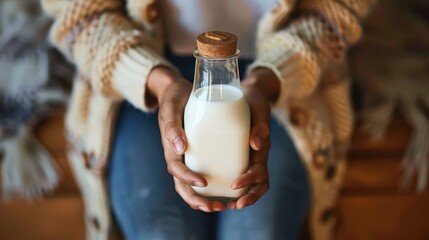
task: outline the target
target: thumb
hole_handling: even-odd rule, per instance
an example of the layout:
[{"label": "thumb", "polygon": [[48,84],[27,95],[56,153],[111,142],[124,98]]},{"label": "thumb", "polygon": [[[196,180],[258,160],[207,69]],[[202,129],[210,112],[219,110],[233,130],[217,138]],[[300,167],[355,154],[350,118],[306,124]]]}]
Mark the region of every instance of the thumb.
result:
[{"label": "thumb", "polygon": [[176,153],[177,154],[183,154],[186,150],[187,143],[186,142],[186,137],[183,129],[181,126],[181,121],[177,122],[170,120],[165,124],[164,129],[164,136],[167,140]]},{"label": "thumb", "polygon": [[261,123],[253,125],[252,123],[252,126],[250,134],[250,144],[253,150],[258,151],[262,148],[269,137],[269,129],[268,124],[264,122],[263,124],[261,121]]},{"label": "thumb", "polygon": [[249,106],[251,113],[251,123],[250,140],[250,144],[253,150],[257,151],[263,148],[264,144],[268,140],[270,133],[270,107],[267,101],[265,104],[263,101],[255,101],[255,104],[253,101],[249,101]]},{"label": "thumb", "polygon": [[[160,124],[161,134],[164,139],[163,143],[166,140],[175,153],[181,155],[186,151],[187,144],[186,137],[183,127],[182,128],[184,110],[186,102],[185,97],[166,94],[164,101],[161,102],[159,116],[158,114]],[[179,93],[184,92],[184,89],[173,89],[173,93]]]},{"label": "thumb", "polygon": [[261,92],[257,90],[254,86],[249,86],[243,85],[244,92],[248,103],[251,116],[250,144],[253,150],[257,151],[261,150],[265,143],[269,137],[270,131],[270,113],[271,111],[269,103]]}]

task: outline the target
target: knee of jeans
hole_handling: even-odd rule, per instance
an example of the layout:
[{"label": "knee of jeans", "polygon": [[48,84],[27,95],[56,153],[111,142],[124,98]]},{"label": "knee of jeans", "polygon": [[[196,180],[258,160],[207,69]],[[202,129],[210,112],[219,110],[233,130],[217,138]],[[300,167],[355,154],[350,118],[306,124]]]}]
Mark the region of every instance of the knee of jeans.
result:
[{"label": "knee of jeans", "polygon": [[144,239],[164,240],[178,239],[180,240],[199,239],[192,235],[192,231],[188,231],[185,222],[186,220],[175,215],[171,213],[163,213],[161,209],[161,211],[156,211],[151,213],[147,213],[146,217],[143,217],[135,224],[133,233],[130,234],[134,236],[129,239]]},{"label": "knee of jeans", "polygon": [[128,197],[119,196],[114,194],[111,198],[111,203],[113,211],[121,228],[128,239],[192,239],[191,232],[187,231],[185,219],[180,209],[174,204],[162,204],[165,202],[159,196],[153,197],[149,190],[143,188]]},{"label": "knee of jeans", "polygon": [[131,239],[142,240],[148,239],[155,240],[162,240],[181,239],[185,239],[184,237],[180,237],[180,235],[174,234],[170,234],[165,231],[159,230],[160,229],[146,228],[142,227]]},{"label": "knee of jeans", "polygon": [[231,239],[238,240],[246,240],[250,239],[255,240],[281,239],[288,239],[283,236],[276,236],[276,233],[274,227],[266,226],[267,227],[262,227],[257,229],[253,229],[249,228],[244,229],[240,228],[236,229],[229,229],[226,231],[221,231],[217,233],[218,235],[218,239],[223,240],[227,240]]}]

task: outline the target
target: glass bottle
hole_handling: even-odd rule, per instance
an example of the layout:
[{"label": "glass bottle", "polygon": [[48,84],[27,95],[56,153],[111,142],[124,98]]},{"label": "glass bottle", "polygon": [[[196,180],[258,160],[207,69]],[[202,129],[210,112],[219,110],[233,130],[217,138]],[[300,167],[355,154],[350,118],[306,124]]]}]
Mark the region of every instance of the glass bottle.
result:
[{"label": "glass bottle", "polygon": [[199,195],[210,198],[223,199],[236,199],[243,195],[248,189],[232,190],[231,185],[232,181],[247,170],[249,162],[250,111],[240,86],[240,81],[238,67],[238,59],[240,52],[236,48],[237,38],[232,34],[224,32],[208,32],[200,35],[197,39],[197,49],[194,53],[196,60],[193,89],[185,109],[184,122],[188,145],[185,155],[185,163],[191,170],[200,174],[208,181],[207,187],[192,187]]}]

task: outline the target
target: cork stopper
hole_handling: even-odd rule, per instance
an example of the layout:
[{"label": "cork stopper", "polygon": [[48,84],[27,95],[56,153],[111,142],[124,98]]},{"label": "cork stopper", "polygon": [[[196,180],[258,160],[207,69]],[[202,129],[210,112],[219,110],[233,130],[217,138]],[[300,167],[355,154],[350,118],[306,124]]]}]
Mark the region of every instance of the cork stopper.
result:
[{"label": "cork stopper", "polygon": [[230,56],[235,54],[237,49],[237,38],[234,34],[226,32],[218,31],[211,31],[200,34],[197,38],[197,49],[200,54],[206,57],[211,58],[221,58]]}]

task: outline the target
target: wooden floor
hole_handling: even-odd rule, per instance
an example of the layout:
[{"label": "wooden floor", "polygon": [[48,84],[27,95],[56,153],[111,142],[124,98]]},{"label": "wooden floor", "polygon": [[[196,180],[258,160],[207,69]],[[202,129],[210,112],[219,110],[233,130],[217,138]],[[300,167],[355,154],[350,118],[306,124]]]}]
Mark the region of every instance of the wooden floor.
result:
[{"label": "wooden floor", "polygon": [[413,188],[400,191],[398,189],[402,173],[401,168],[401,159],[410,135],[410,128],[406,126],[404,119],[399,114],[392,123],[385,137],[379,141],[374,141],[358,127],[355,132],[352,143],[352,148],[349,154],[348,168],[339,204],[340,224],[339,222],[338,237],[342,240],[429,240],[429,193],[416,194]]},{"label": "wooden floor", "polygon": [[[359,131],[355,135],[350,155],[349,166],[340,200],[338,213],[341,219],[338,229],[338,240],[400,240],[404,239],[417,240],[429,240],[429,193],[417,195],[411,190],[399,192],[397,188],[401,174],[400,163],[401,156],[409,135],[409,129],[405,127],[403,119],[399,118],[394,121],[388,134],[382,142],[371,142],[365,134]],[[66,145],[63,135],[63,117],[64,111],[59,111],[50,118],[42,123],[37,130],[37,136],[54,156],[61,167],[62,173],[62,179],[59,187],[55,194],[44,199],[30,203],[22,201],[0,202],[0,240],[30,240],[77,240],[85,238],[83,219],[83,206],[76,186],[66,160],[64,151]]]},{"label": "wooden floor", "polygon": [[83,204],[80,197],[79,191],[73,178],[73,175],[68,165],[65,153],[66,142],[64,138],[64,125],[63,123],[64,111],[62,110],[57,112],[51,117],[40,124],[35,133],[42,143],[56,159],[61,169],[61,180],[58,188],[54,194],[43,199],[32,202],[20,201],[15,200],[13,201],[0,202],[0,240],[78,240],[85,239],[85,231],[83,221]]}]

